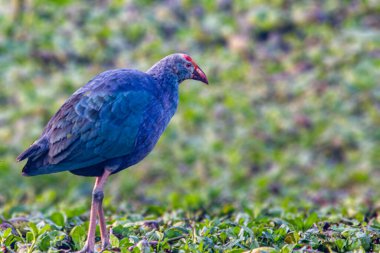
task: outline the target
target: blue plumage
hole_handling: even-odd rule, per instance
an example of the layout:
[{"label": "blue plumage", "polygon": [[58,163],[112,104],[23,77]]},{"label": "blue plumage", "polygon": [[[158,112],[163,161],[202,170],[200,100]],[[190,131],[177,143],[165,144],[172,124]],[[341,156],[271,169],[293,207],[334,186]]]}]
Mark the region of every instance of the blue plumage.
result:
[{"label": "blue plumage", "polygon": [[98,75],[73,94],[50,120],[44,130],[40,138],[16,158],[20,161],[29,158],[23,170],[23,175],[31,176],[66,171],[79,175],[97,177],[92,194],[92,201],[90,215],[89,230],[86,243],[79,253],[94,252],[95,240],[96,219],[99,218],[102,245],[102,249],[106,249],[110,244],[102,205],[104,193],[103,187],[109,175],[115,173],[141,161],[153,148],[177,109],[178,99],[178,87],[181,82],[187,79],[193,79],[208,83],[206,75],[188,55],[182,54],[173,54],[161,60],[145,73],[136,70],[126,69],[119,69],[107,71]]},{"label": "blue plumage", "polygon": [[115,173],[140,161],[152,150],[174,114],[178,103],[178,85],[184,80],[190,78],[208,83],[205,75],[195,63],[189,64],[189,59],[180,54],[173,54],[160,61],[145,73],[136,70],[126,69],[119,69],[107,71],[98,75],[77,91],[69,98],[47,124],[40,138],[18,157],[18,161],[29,157],[22,174],[30,176],[66,171],[83,176],[102,176],[105,167],[112,168]]}]

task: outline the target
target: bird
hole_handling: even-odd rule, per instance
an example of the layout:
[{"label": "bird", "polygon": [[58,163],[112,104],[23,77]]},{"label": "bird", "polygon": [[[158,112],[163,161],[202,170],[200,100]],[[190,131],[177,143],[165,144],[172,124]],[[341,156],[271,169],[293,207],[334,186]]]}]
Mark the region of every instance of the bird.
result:
[{"label": "bird", "polygon": [[84,246],[78,253],[95,252],[95,234],[97,218],[99,219],[102,251],[110,246],[109,236],[106,226],[103,205],[104,192],[103,188],[109,176],[136,164],[142,160],[151,152],[173,116],[177,109],[179,97],[179,84],[188,79],[192,79],[208,84],[208,80],[206,74],[188,54],[176,53],[167,56],[160,60],[145,72],[125,68],[109,70],[99,74],[72,94],[48,122],[39,138],[28,148],[17,157],[17,161],[28,159],[22,170],[22,176],[33,176],[68,171],[78,176],[97,177],[92,191],[92,198],[87,239]]}]

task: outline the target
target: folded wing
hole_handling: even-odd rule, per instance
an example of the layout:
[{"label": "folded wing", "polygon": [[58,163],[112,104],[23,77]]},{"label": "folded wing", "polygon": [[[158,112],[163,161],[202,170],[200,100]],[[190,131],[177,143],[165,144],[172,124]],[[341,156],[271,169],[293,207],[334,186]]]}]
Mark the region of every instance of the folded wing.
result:
[{"label": "folded wing", "polygon": [[48,123],[41,138],[27,150],[19,156],[20,160],[27,158],[29,159],[23,171],[24,175],[33,175],[44,174],[76,169],[93,165],[112,158],[126,155],[135,148],[139,128],[143,121],[147,109],[155,103],[155,99],[153,95],[145,90],[125,90],[120,92],[110,92],[104,91],[77,93],[72,96],[61,108]]}]

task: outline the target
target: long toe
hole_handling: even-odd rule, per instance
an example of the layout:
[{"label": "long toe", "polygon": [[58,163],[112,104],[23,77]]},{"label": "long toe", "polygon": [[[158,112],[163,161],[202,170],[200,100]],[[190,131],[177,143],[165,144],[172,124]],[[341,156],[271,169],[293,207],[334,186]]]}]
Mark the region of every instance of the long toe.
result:
[{"label": "long toe", "polygon": [[87,243],[81,250],[74,252],[75,253],[95,253],[94,248],[90,248]]},{"label": "long toe", "polygon": [[101,251],[103,251],[111,248],[111,245],[109,239],[106,240],[102,242],[102,246]]}]

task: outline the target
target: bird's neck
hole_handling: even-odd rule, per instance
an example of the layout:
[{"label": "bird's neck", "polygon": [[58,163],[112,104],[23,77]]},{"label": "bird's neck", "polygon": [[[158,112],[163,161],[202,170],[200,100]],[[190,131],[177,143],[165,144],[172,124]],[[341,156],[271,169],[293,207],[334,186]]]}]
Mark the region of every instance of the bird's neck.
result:
[{"label": "bird's neck", "polygon": [[170,66],[170,64],[167,64],[166,59],[163,59],[150,68],[146,73],[152,76],[157,82],[161,89],[178,89],[178,86],[180,82],[180,80],[178,80],[178,75],[174,73],[173,69]]},{"label": "bird's neck", "polygon": [[173,115],[177,107],[178,101],[178,93],[179,83],[178,76],[174,73],[171,68],[164,63],[166,62],[159,62],[147,71],[146,73],[153,77],[157,83],[157,88],[160,92],[162,94],[161,98],[164,105],[168,110],[173,110]]},{"label": "bird's neck", "polygon": [[165,61],[160,61],[148,70],[146,73],[153,77],[156,80],[158,88],[162,93],[173,94],[178,94],[178,88],[179,84],[178,75],[175,74],[168,64],[167,65]]}]

